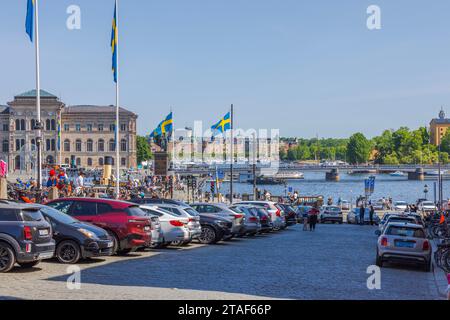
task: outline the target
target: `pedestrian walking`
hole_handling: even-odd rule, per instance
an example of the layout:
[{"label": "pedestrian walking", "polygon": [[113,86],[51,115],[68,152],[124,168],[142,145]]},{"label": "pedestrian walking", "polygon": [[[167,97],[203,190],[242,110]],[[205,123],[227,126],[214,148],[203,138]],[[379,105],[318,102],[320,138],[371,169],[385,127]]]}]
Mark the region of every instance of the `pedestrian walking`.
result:
[{"label": "pedestrian walking", "polygon": [[362,204],[360,208],[359,220],[359,224],[361,225],[365,225],[364,224],[365,208],[363,204]]},{"label": "pedestrian walking", "polygon": [[370,206],[370,211],[369,215],[370,219],[370,225],[373,226],[374,224],[374,217],[375,211],[373,206]]},{"label": "pedestrian walking", "polygon": [[315,231],[317,222],[318,220],[318,216],[319,212],[318,208],[318,204],[316,203],[310,210],[308,216],[309,214],[309,224],[310,230],[311,232]]},{"label": "pedestrian walking", "polygon": [[303,231],[307,231],[308,229],[308,222],[309,222],[308,220],[309,216],[308,211],[304,209],[303,214],[302,212],[303,222]]}]

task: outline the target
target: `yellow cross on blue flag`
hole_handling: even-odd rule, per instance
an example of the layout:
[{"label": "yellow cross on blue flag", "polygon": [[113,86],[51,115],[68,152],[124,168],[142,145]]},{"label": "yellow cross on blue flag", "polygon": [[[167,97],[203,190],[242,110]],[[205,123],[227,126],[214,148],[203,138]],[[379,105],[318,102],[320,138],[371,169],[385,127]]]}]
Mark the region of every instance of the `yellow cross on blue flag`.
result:
[{"label": "yellow cross on blue flag", "polygon": [[35,1],[36,0],[28,0],[27,7],[26,23],[25,24],[26,28],[26,32],[29,36],[31,42],[33,42],[34,21]]},{"label": "yellow cross on blue flag", "polygon": [[117,3],[116,3],[114,11],[114,15],[113,19],[112,28],[111,45],[112,51],[112,70],[114,74],[114,82],[118,83],[117,82],[117,52],[118,36],[117,15]]},{"label": "yellow cross on blue flag", "polygon": [[163,135],[170,135],[172,134],[173,126],[173,113],[171,112],[158,126],[150,135],[150,138],[154,138]]},{"label": "yellow cross on blue flag", "polygon": [[229,111],[220,121],[211,127],[214,133],[214,131],[218,131],[221,133],[223,133],[231,129],[231,115]]}]

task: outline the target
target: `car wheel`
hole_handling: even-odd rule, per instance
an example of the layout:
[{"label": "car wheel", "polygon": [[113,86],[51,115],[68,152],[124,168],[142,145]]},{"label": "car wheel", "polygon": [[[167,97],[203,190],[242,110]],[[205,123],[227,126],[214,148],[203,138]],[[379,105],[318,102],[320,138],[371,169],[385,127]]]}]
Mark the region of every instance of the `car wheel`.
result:
[{"label": "car wheel", "polygon": [[9,245],[2,243],[0,243],[0,273],[4,273],[8,272],[14,267],[15,261],[15,256],[13,251]]},{"label": "car wheel", "polygon": [[383,267],[383,262],[381,258],[378,254],[377,252],[376,263],[376,265],[381,268]]},{"label": "car wheel", "polygon": [[179,247],[183,245],[184,243],[184,241],[180,240],[176,240],[178,241],[172,241],[171,244],[173,246],[175,246]]},{"label": "car wheel", "polygon": [[131,248],[127,249],[120,250],[116,253],[119,255],[123,255],[121,256],[126,255],[127,255],[133,251],[133,249],[129,249]]},{"label": "car wheel", "polygon": [[28,269],[32,268],[38,265],[41,261],[35,261],[33,262],[21,263],[17,263],[19,264],[21,268]]},{"label": "car wheel", "polygon": [[217,242],[216,237],[216,232],[212,227],[208,226],[204,226],[203,228],[202,226],[202,232],[198,239],[199,239],[200,243],[205,244],[212,244]]},{"label": "car wheel", "polygon": [[56,249],[56,256],[59,262],[65,264],[75,264],[80,260],[81,256],[81,251],[79,246],[74,241],[68,240],[67,241],[63,241],[59,244],[58,245]]},{"label": "car wheel", "polygon": [[148,248],[153,249],[160,249],[162,247],[162,243],[151,243],[148,247]]}]

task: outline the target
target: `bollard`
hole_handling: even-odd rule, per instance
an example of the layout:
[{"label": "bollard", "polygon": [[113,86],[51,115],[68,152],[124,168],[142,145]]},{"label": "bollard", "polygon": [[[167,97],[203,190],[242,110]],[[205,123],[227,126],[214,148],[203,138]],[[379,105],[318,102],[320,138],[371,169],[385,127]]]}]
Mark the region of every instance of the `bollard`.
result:
[{"label": "bollard", "polygon": [[49,192],[48,197],[49,200],[55,200],[59,198],[59,191],[57,187],[52,187]]},{"label": "bollard", "polygon": [[2,178],[4,177],[0,178],[0,199],[6,200],[8,199],[7,188],[7,182],[6,178]]}]

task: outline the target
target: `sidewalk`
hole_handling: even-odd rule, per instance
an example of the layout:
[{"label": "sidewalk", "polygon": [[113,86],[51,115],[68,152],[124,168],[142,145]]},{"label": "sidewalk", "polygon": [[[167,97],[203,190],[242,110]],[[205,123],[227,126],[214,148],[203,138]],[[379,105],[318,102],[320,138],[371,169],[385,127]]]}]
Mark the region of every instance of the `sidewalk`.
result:
[{"label": "sidewalk", "polygon": [[[432,267],[434,282],[434,284],[438,293],[443,299],[447,300],[447,293],[448,285],[447,274],[442,269],[437,266],[433,256],[432,262]],[[434,257],[434,252],[436,252],[437,248],[437,244],[438,244],[436,240],[435,239],[432,243],[433,249],[433,255]]]}]

